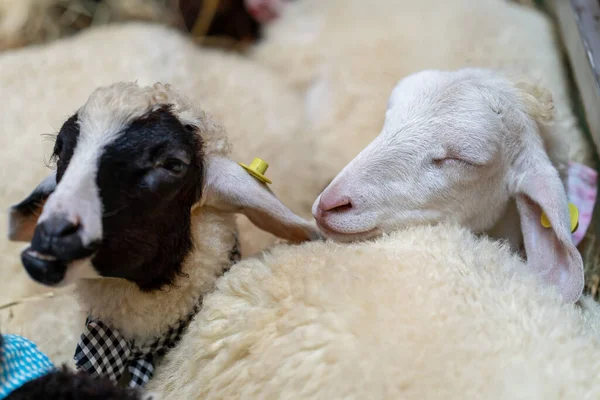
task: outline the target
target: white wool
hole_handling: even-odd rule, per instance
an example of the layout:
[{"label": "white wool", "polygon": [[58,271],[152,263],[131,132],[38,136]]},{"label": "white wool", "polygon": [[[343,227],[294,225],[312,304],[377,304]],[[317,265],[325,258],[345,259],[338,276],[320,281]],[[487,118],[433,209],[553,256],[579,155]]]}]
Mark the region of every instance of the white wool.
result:
[{"label": "white wool", "polygon": [[400,231],[372,242],[347,245],[330,242],[316,242],[295,246],[279,245],[260,258],[246,260],[234,266],[217,284],[217,290],[206,297],[203,309],[191,324],[179,347],[169,354],[148,387],[165,399],[263,399],[267,398],[372,399],[590,399],[600,397],[600,340],[598,336],[598,308],[591,299],[583,298],[584,307],[563,303],[556,291],[539,286],[523,262],[506,247],[496,241],[476,237],[464,228],[452,226],[423,226]]}]

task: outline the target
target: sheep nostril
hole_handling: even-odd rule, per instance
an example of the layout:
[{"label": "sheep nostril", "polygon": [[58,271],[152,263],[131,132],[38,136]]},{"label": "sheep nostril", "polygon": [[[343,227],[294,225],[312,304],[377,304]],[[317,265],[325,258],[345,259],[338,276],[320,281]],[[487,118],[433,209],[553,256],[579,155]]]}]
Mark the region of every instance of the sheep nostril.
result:
[{"label": "sheep nostril", "polygon": [[70,235],[75,234],[80,228],[80,223],[73,223],[64,217],[54,217],[44,222],[42,226],[46,234],[53,237],[66,237]]},{"label": "sheep nostril", "polygon": [[352,208],[352,205],[349,201],[348,203],[337,207],[329,211],[336,211],[343,212],[348,210]]},{"label": "sheep nostril", "polygon": [[336,198],[334,199],[322,198],[320,202],[320,207],[323,212],[343,212],[348,210],[352,208],[352,204],[349,198],[344,196],[345,197]]}]

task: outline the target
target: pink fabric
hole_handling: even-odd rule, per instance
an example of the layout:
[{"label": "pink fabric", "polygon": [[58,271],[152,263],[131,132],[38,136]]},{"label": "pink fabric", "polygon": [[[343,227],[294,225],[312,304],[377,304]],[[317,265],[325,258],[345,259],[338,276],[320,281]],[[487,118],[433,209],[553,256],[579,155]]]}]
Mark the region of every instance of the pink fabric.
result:
[{"label": "pink fabric", "polygon": [[597,196],[597,182],[598,174],[594,169],[578,163],[571,162],[569,165],[567,182],[568,190],[567,194],[570,202],[576,205],[579,210],[579,227],[572,235],[575,245],[579,244],[583,238],[591,222],[593,212]]}]

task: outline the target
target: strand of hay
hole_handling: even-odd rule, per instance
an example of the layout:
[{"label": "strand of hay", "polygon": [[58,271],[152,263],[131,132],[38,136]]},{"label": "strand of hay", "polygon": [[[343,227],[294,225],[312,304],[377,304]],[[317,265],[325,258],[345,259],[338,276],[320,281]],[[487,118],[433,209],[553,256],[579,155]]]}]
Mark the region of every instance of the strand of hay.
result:
[{"label": "strand of hay", "polygon": [[56,297],[56,294],[53,292],[48,292],[41,295],[33,296],[28,297],[17,300],[11,301],[7,303],[3,304],[0,305],[0,310],[3,310],[14,306],[19,305],[26,303],[52,298]]},{"label": "strand of hay", "polygon": [[204,0],[202,9],[192,29],[192,36],[198,40],[203,40],[207,36],[209,28],[213,21],[220,4],[220,0]]}]

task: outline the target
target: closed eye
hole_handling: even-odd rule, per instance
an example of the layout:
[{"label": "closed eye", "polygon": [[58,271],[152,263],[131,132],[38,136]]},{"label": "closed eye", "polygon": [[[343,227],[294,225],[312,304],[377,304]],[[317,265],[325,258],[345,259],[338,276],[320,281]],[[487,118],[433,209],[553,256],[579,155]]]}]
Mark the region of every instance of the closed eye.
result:
[{"label": "closed eye", "polygon": [[441,158],[433,159],[433,164],[439,167],[450,165],[460,166],[467,167],[478,167],[482,166],[481,164],[466,160],[462,158],[454,157],[445,157]]}]

